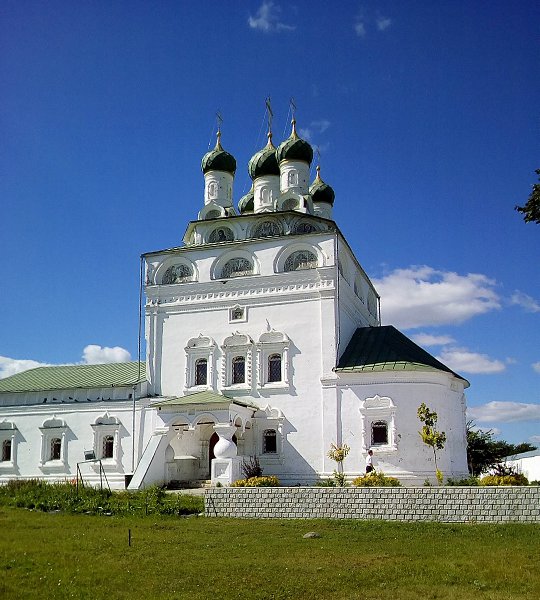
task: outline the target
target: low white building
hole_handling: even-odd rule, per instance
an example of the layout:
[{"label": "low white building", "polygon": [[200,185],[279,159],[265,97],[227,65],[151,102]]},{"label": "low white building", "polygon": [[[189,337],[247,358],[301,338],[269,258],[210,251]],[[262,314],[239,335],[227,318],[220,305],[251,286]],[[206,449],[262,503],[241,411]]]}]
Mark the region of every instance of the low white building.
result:
[{"label": "low white building", "polygon": [[540,481],[540,451],[539,449],[511,456],[505,458],[504,462],[507,466],[515,468],[518,472],[524,475],[530,482],[535,481]]},{"label": "low white building", "polygon": [[[146,364],[41,367],[0,380],[0,481],[16,477],[75,478],[78,464],[90,450],[101,462],[112,487],[122,487],[126,475],[132,490],[148,484],[208,480],[227,483],[241,475],[241,457],[257,456],[265,474],[276,474],[283,484],[311,483],[330,476],[337,465],[326,456],[331,444],[351,446],[343,467],[349,479],[363,473],[368,448],[374,449],[375,467],[407,484],[422,484],[426,478],[435,479],[432,451],[420,440],[417,410],[422,401],[438,413],[440,429],[446,431],[447,443],[437,459],[445,476],[457,478],[467,475],[464,390],[469,383],[391,326],[380,326],[378,294],[333,220],[334,192],[318,174],[310,187],[309,171],[313,153],[308,143],[297,136],[294,123],[291,135],[276,149],[271,141],[248,162],[253,185],[235,209],[232,198],[236,161],[219,143],[203,157],[204,201],[196,221],[189,223],[181,246],[144,254]],[[98,481],[98,467],[84,462],[85,478]]]}]

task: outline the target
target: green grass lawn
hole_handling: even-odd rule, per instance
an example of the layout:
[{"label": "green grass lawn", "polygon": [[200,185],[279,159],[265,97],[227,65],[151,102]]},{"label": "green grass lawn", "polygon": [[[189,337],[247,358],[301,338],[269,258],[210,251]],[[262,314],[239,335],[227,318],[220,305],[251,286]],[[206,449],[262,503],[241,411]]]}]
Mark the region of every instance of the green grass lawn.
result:
[{"label": "green grass lawn", "polygon": [[[479,599],[540,599],[540,526],[535,524],[508,524],[502,525],[368,522],[362,521],[239,520],[197,517],[184,518],[165,516],[154,517],[69,515],[0,507],[0,596],[2,600],[40,598],[113,599],[117,598],[262,599],[386,599],[399,600],[472,598]],[[302,539],[307,531],[316,531],[322,536],[317,539]],[[132,531],[132,544],[128,546],[128,529]]]}]

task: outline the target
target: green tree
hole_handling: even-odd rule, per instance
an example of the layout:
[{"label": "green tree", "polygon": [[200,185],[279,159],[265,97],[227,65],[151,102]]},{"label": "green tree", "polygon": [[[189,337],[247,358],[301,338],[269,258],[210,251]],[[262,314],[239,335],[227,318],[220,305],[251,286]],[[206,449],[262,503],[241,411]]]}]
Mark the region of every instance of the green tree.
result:
[{"label": "green tree", "polygon": [[523,443],[515,445],[502,440],[493,440],[494,435],[492,430],[486,430],[476,429],[473,421],[467,421],[467,458],[469,471],[473,476],[477,476],[484,472],[497,467],[505,457],[534,450],[537,448],[529,443]]},{"label": "green tree", "polygon": [[[535,184],[533,184],[533,188],[527,202],[524,206],[515,206],[515,210],[524,214],[524,222],[534,222],[540,225],[540,183]],[[540,176],[540,169],[536,169],[536,174]]]},{"label": "green tree", "polygon": [[436,412],[429,409],[424,402],[422,403],[417,410],[418,417],[423,424],[420,432],[419,432],[423,442],[427,445],[432,448],[434,457],[436,476],[440,485],[442,482],[442,474],[438,468],[437,459],[437,450],[442,450],[446,442],[446,436],[445,432],[438,431],[437,426],[438,416]]}]

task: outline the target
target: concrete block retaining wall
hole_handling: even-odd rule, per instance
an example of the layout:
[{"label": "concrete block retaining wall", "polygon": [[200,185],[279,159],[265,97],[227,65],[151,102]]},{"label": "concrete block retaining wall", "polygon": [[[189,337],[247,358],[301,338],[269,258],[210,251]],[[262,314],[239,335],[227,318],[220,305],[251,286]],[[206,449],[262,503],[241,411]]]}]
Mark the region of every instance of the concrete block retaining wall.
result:
[{"label": "concrete block retaining wall", "polygon": [[277,488],[210,488],[205,493],[205,514],[209,517],[268,518],[282,518],[314,519],[323,518],[346,519],[375,519],[405,521],[478,522],[540,522],[540,487],[498,487],[348,488],[287,487]]}]

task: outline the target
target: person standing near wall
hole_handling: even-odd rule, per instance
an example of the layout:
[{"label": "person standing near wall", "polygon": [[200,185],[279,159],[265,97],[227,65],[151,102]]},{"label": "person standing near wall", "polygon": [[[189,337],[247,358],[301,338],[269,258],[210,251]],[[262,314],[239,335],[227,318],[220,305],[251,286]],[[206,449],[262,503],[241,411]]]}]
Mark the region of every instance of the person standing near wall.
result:
[{"label": "person standing near wall", "polygon": [[373,462],[373,451],[370,449],[366,458],[366,474],[368,474],[373,471],[374,471]]}]

